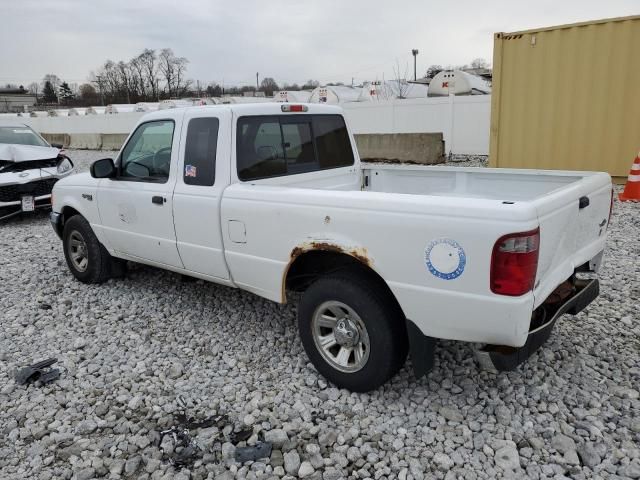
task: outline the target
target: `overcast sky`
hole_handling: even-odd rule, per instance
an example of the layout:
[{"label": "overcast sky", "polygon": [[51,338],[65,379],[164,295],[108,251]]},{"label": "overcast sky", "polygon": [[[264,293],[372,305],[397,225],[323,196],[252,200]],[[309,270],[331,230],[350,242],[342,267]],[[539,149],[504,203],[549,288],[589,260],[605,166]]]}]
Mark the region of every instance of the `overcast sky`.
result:
[{"label": "overcast sky", "polygon": [[411,48],[419,48],[418,69],[420,75],[430,64],[460,65],[480,56],[492,62],[493,33],[640,13],[640,2],[636,0],[487,0],[481,1],[361,0],[238,0],[234,2],[215,0],[19,0],[0,0],[0,84],[40,81],[45,74],[52,73],[71,83],[81,83],[107,59],[128,60],[145,48],[172,48],[177,55],[189,58],[188,77],[205,83],[213,81],[227,85],[254,84],[256,71],[261,77],[272,76],[281,84],[308,80],[355,82],[392,77],[395,63],[412,71]]}]

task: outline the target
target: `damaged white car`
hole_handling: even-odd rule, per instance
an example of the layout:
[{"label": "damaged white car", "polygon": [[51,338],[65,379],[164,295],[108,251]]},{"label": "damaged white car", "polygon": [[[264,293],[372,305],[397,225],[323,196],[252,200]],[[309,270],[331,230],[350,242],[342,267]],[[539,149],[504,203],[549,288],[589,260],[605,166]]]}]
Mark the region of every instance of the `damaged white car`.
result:
[{"label": "damaged white car", "polygon": [[74,165],[68,157],[62,152],[62,145],[50,144],[29,127],[23,124],[0,125],[0,221],[23,212],[31,212],[41,208],[50,208],[52,188],[59,179],[68,175],[74,170]]}]

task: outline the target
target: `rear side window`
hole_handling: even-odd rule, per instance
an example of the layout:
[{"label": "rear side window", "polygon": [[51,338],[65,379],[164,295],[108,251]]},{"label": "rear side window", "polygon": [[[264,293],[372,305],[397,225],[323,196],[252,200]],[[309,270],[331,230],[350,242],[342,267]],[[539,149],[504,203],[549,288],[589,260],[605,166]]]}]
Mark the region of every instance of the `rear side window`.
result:
[{"label": "rear side window", "polygon": [[319,170],[354,165],[354,156],[344,120],[340,115],[276,115],[243,117],[238,120],[237,151],[238,177],[244,181],[277,176],[290,175]]},{"label": "rear side window", "polygon": [[338,115],[313,116],[313,126],[316,142],[316,146],[320,165],[322,169],[334,168],[353,165],[354,161],[354,157],[345,123],[343,117]]},{"label": "rear side window", "polygon": [[201,186],[213,186],[215,181],[215,174],[217,143],[218,138],[219,122],[218,118],[194,118],[189,121],[187,135],[185,150],[183,179],[185,184]]}]

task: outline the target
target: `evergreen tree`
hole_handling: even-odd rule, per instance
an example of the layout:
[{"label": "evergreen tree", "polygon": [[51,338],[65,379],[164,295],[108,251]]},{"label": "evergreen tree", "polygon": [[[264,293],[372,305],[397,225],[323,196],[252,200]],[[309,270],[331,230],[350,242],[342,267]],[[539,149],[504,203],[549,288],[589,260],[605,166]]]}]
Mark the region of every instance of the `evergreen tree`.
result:
[{"label": "evergreen tree", "polygon": [[59,96],[63,103],[65,103],[74,98],[74,95],[70,87],[67,82],[63,82],[60,87],[59,90]]},{"label": "evergreen tree", "polygon": [[57,103],[58,99],[54,88],[51,82],[47,80],[44,85],[43,90],[43,98],[45,102],[50,103]]}]

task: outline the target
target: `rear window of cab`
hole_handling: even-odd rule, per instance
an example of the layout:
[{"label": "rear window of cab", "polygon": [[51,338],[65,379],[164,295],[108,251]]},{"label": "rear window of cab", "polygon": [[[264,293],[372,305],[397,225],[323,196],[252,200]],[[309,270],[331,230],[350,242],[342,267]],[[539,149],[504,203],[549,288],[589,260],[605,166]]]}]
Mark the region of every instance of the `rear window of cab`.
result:
[{"label": "rear window of cab", "polygon": [[290,175],[328,169],[350,166],[354,164],[354,155],[345,122],[341,115],[310,115],[276,115],[239,117],[237,128],[237,160],[238,178],[243,181]]}]

